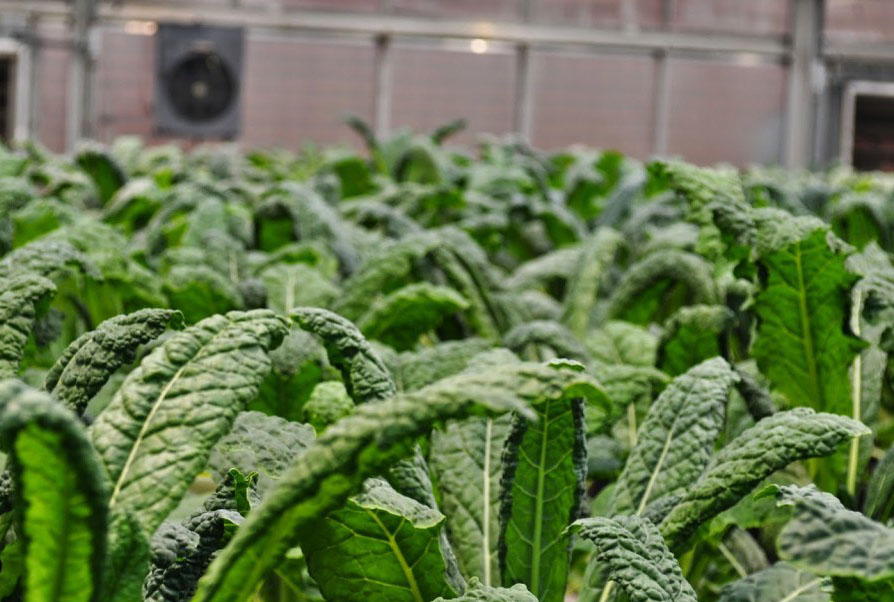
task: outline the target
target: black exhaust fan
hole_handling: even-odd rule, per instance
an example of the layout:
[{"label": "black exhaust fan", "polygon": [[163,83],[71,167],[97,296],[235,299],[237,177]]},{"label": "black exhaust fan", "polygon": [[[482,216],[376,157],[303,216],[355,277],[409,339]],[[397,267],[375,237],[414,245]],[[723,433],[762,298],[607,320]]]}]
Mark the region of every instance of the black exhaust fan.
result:
[{"label": "black exhaust fan", "polygon": [[162,23],[157,27],[156,44],[155,128],[159,133],[192,137],[230,139],[239,134],[240,120],[240,93],[243,47],[243,29],[236,27],[224,27],[203,25]]}]

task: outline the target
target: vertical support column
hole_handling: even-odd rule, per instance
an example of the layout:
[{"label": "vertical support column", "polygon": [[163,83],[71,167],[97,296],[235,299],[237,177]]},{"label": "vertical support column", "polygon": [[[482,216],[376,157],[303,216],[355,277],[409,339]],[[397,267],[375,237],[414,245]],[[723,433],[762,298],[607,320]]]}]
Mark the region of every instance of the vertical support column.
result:
[{"label": "vertical support column", "polygon": [[815,75],[822,67],[820,60],[824,6],[824,0],[790,0],[791,25],[790,30],[791,44],[784,152],[784,165],[789,168],[806,168],[810,166],[813,154],[814,132],[816,109],[816,84],[820,83]]},{"label": "vertical support column", "polygon": [[[670,69],[667,48],[654,51],[653,56],[655,64],[655,86],[653,104],[653,113],[652,152],[658,155],[667,154],[667,149],[670,94]],[[670,28],[675,8],[675,0],[662,0],[662,28],[666,30]]]},{"label": "vertical support column", "polygon": [[91,136],[92,81],[93,61],[90,45],[90,32],[96,16],[96,0],[74,0],[72,11],[73,41],[73,51],[71,59],[68,98],[67,129],[66,146],[70,151],[80,139]]},{"label": "vertical support column", "polygon": [[[526,43],[519,43],[516,47],[516,81],[515,98],[514,127],[517,134],[527,141],[531,141],[533,133],[533,81],[532,66],[530,54],[530,45]],[[521,20],[528,23],[531,19],[531,0],[523,0],[521,7]]]},{"label": "vertical support column", "polygon": [[29,110],[26,137],[32,140],[37,140],[39,136],[40,102],[40,66],[42,55],[42,42],[40,32],[40,19],[36,16],[31,16],[28,20],[27,28],[28,34],[28,44],[30,55],[27,78]]},{"label": "vertical support column", "polygon": [[526,44],[518,44],[516,50],[516,82],[515,105],[515,121],[514,126],[517,133],[526,140],[530,141],[532,136],[533,110],[533,94],[532,71],[530,56],[530,46]]},{"label": "vertical support column", "polygon": [[374,64],[375,72],[374,107],[374,126],[377,136],[382,137],[387,136],[391,129],[390,119],[391,113],[392,83],[393,64],[391,48],[391,37],[387,34],[381,34],[375,38],[375,59]]},{"label": "vertical support column", "polygon": [[20,42],[15,64],[15,92],[13,118],[12,139],[17,142],[26,141],[29,137],[30,114],[34,111],[30,95],[32,91],[30,77],[32,71],[31,66],[33,60],[32,46],[26,42]]},{"label": "vertical support column", "polygon": [[665,50],[658,50],[653,53],[656,68],[655,77],[655,86],[653,112],[653,129],[652,150],[654,154],[661,155],[667,153],[668,128],[670,95],[669,61]]}]

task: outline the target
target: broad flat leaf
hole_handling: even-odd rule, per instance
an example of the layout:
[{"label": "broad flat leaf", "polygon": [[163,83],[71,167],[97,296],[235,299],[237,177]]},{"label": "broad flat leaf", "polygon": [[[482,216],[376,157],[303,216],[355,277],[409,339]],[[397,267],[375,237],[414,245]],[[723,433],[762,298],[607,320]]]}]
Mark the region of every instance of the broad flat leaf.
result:
[{"label": "broad flat leaf", "polygon": [[313,522],[300,532],[300,542],[308,563],[308,569],[326,599],[354,602],[383,602],[392,601],[419,602],[452,593],[445,578],[446,565],[438,544],[444,518],[441,513],[395,491],[386,482],[379,479],[370,479],[364,485],[362,492],[323,520]]},{"label": "broad flat leaf", "polygon": [[11,595],[20,583],[24,567],[24,562],[22,541],[17,539],[6,545],[0,553],[0,599],[4,599]]},{"label": "broad flat leaf", "polygon": [[142,599],[142,588],[149,566],[149,538],[143,531],[141,524],[127,511],[113,509],[110,514],[107,561],[102,590],[103,594],[102,602],[132,602]]},{"label": "broad flat leaf", "polygon": [[762,372],[767,375],[775,388],[784,393],[792,404],[847,415],[851,414],[848,369],[854,357],[864,345],[859,339],[843,331],[848,312],[848,294],[858,276],[846,272],[844,266],[845,256],[829,247],[826,229],[819,228],[803,238],[760,259],[768,274],[765,287],[757,296],[755,310],[760,320],[752,352]]},{"label": "broad flat leaf", "polygon": [[887,522],[894,511],[894,445],[885,454],[881,461],[876,465],[868,485],[863,511],[868,517],[881,522]]},{"label": "broad flat leaf", "polygon": [[732,325],[735,314],[725,306],[717,305],[696,305],[682,308],[666,322],[664,328],[665,332],[660,346],[658,367],[671,376],[681,374],[693,366],[705,360],[722,354],[721,339],[724,332]]},{"label": "broad flat leaf", "polygon": [[[517,584],[509,588],[493,587],[487,586],[480,582],[477,578],[474,577],[469,580],[468,586],[463,595],[450,600],[457,602],[537,602],[537,598],[527,590],[523,584]],[[432,602],[449,602],[443,598],[438,598]]]},{"label": "broad flat leaf", "polygon": [[297,308],[289,316],[303,329],[320,337],[326,349],[331,363],[341,371],[345,386],[349,394],[357,404],[388,398],[396,393],[396,386],[390,373],[382,361],[354,324],[348,320],[328,310],[317,308]]},{"label": "broad flat leaf", "polygon": [[574,271],[569,278],[563,304],[561,322],[580,337],[587,329],[600,284],[622,241],[621,235],[612,230],[603,228],[596,231],[583,245]]},{"label": "broad flat leaf", "polygon": [[648,520],[634,516],[617,516],[613,518],[598,517],[578,520],[572,528],[581,536],[593,542],[596,546],[595,560],[605,567],[609,578],[621,587],[631,602],[697,602],[696,594],[683,576],[675,557],[671,554],[656,527]]},{"label": "broad flat leaf", "polygon": [[793,507],[793,519],[782,529],[777,542],[780,558],[798,567],[815,574],[839,577],[853,577],[872,582],[894,578],[894,530],[870,519],[861,513],[848,510],[832,495],[821,492],[811,485],[807,487],[782,486],[775,489],[778,504]]},{"label": "broad flat leaf", "polygon": [[256,411],[245,411],[238,415],[230,432],[218,441],[212,451],[207,463],[212,475],[218,481],[223,480],[231,469],[235,468],[245,475],[254,472],[259,473],[258,488],[262,495],[272,488],[298,455],[304,452],[315,438],[313,428],[307,425],[288,421],[276,416],[270,416]]},{"label": "broad flat leaf", "polygon": [[500,493],[500,535],[498,551],[502,579],[505,584],[524,583],[539,600],[549,602],[563,600],[567,575],[570,541],[565,530],[578,516],[586,477],[586,430],[582,400],[567,398],[545,398],[534,406],[536,422],[520,416],[514,417],[503,455],[503,470]]},{"label": "broad flat leaf", "polygon": [[56,292],[56,288],[52,281],[37,274],[26,274],[4,280],[0,279],[0,335],[0,378],[10,378],[18,375],[20,361],[40,307],[48,301]]},{"label": "broad flat leaf", "polygon": [[719,602],[829,602],[831,597],[827,590],[829,585],[827,579],[799,570],[783,561],[770,567],[725,586],[721,592]]},{"label": "broad flat leaf", "polygon": [[442,431],[433,431],[429,453],[429,466],[437,483],[442,507],[447,517],[447,531],[463,575],[468,578],[479,577],[484,585],[495,585],[500,583],[497,555],[497,545],[499,534],[499,508],[500,478],[502,471],[502,452],[510,423],[508,415],[495,418],[471,418],[451,423]]},{"label": "broad flat leaf", "polygon": [[138,347],[157,338],[169,327],[182,329],[182,315],[175,310],[155,309],[144,309],[133,313],[114,317],[100,324],[96,329],[81,336],[70,344],[47,373],[45,387],[53,396],[78,414],[82,414],[87,405],[114,372],[124,365],[133,361]]},{"label": "broad flat leaf", "polygon": [[716,454],[708,467],[695,482],[686,488],[686,495],[662,522],[661,531],[671,547],[680,544],[702,523],[734,505],[764,479],[796,460],[830,455],[842,443],[852,437],[868,433],[868,428],[846,417],[824,413],[817,414],[808,408],[797,408],[767,417],[745,431]]},{"label": "broad flat leaf", "polygon": [[514,410],[531,415],[525,404],[545,397],[592,396],[601,398],[602,392],[590,378],[576,371],[528,363],[519,363],[450,377],[413,393],[399,395],[384,403],[360,405],[354,415],[343,419],[325,431],[293,465],[259,507],[254,509],[234,538],[213,563],[200,585],[195,602],[245,602],[265,574],[276,566],[288,549],[296,543],[295,535],[298,530],[343,504],[347,497],[356,492],[363,480],[379,473],[410,452],[414,437],[428,432],[433,424],[474,415],[492,415]]},{"label": "broad flat leaf", "polygon": [[257,393],[259,385],[270,368],[269,350],[277,346],[287,332],[285,321],[267,309],[213,316],[171,337],[145,357],[139,366],[129,374],[110,403],[91,427],[92,440],[113,483],[109,507],[127,509],[141,522],[147,534],[152,532],[176,505],[194,477],[203,469],[214,444],[229,431],[237,415]]},{"label": "broad flat leaf", "polygon": [[83,602],[104,600],[100,590],[106,546],[108,485],[99,461],[78,418],[47,395],[14,380],[0,382],[0,437],[12,461],[12,471],[19,511],[16,532],[23,542],[25,602]]},{"label": "broad flat leaf", "polygon": [[715,441],[723,425],[724,413],[729,391],[738,378],[723,358],[715,358],[697,365],[672,381],[653,404],[638,433],[637,443],[631,453],[617,482],[612,499],[612,513],[640,514],[651,501],[690,486],[707,466],[714,448]]},{"label": "broad flat leaf", "polygon": [[405,286],[376,301],[358,321],[357,326],[367,337],[381,341],[399,351],[412,348],[417,342],[420,336],[438,327],[445,317],[466,309],[470,306],[463,296],[452,288],[425,283],[417,283]]}]

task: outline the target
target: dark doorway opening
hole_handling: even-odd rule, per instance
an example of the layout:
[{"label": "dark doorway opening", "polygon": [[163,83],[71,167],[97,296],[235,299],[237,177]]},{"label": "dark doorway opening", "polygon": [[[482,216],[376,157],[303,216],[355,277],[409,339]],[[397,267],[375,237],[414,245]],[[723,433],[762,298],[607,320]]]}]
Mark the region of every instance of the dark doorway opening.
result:
[{"label": "dark doorway opening", "polygon": [[854,132],[852,152],[852,166],[858,170],[875,170],[894,171],[894,96],[868,95],[857,95],[854,100]]}]

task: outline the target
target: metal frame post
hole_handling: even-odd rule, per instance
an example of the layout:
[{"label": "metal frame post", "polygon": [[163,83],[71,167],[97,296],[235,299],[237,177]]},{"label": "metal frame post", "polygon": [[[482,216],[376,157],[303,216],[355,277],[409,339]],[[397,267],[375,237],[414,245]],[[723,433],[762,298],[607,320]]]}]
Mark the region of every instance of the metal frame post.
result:
[{"label": "metal frame post", "polygon": [[96,18],[96,0],[74,0],[72,11],[73,44],[70,71],[68,102],[66,147],[71,150],[78,141],[92,134],[91,124],[93,59],[90,46],[91,29]]},{"label": "metal frame post", "polygon": [[[531,60],[531,45],[525,42],[521,42],[516,45],[515,60],[516,76],[515,85],[514,128],[517,134],[527,141],[531,141],[533,134],[533,113],[534,109],[533,96],[533,68]],[[521,20],[525,23],[529,23],[531,19],[531,0],[523,0],[521,7]]]},{"label": "metal frame post", "polygon": [[374,98],[374,126],[377,136],[384,137],[388,135],[391,129],[390,117],[392,104],[393,64],[392,41],[390,35],[382,34],[375,37],[375,54],[374,65],[375,75]]},{"label": "metal frame post", "polygon": [[791,0],[790,6],[791,28],[791,47],[784,147],[784,163],[786,167],[796,169],[809,167],[813,156],[814,134],[816,111],[816,84],[821,83],[817,73],[822,68],[821,54],[824,8],[824,0]]}]

